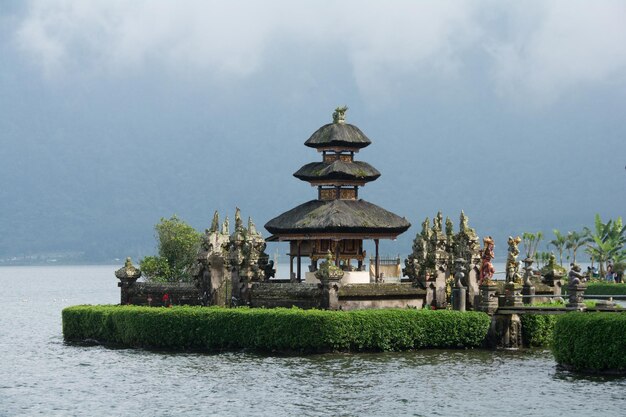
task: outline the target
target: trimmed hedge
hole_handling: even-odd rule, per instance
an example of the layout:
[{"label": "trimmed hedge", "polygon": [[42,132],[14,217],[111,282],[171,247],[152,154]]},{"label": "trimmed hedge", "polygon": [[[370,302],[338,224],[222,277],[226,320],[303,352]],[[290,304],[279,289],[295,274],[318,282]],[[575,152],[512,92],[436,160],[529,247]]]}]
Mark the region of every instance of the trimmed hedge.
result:
[{"label": "trimmed hedge", "polygon": [[524,346],[531,347],[548,347],[552,344],[553,336],[553,332],[557,316],[555,315],[523,314],[520,318],[522,326],[522,339]]},{"label": "trimmed hedge", "polygon": [[619,284],[607,282],[591,282],[587,284],[587,288],[584,295],[626,295],[626,284]]},{"label": "trimmed hedge", "polygon": [[570,313],[558,317],[554,330],[554,340],[552,349],[556,362],[576,371],[609,372],[626,373],[626,314],[618,313]]},{"label": "trimmed hedge", "polygon": [[96,341],[101,343],[133,347],[198,350],[249,349],[268,351],[305,351],[314,352],[337,351],[388,351],[427,348],[471,348],[481,346],[490,326],[490,319],[487,314],[478,312],[436,311],[403,309],[344,311],[309,310],[278,308],[272,309],[183,307],[163,308],[132,306],[94,306],[84,305],[65,308],[62,313],[64,338],[68,341]]}]

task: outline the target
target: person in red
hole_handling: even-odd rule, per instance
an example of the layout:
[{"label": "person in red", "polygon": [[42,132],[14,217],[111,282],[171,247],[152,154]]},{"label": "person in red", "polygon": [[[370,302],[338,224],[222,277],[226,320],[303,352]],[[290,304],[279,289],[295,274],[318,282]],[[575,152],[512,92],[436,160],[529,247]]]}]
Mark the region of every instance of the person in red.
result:
[{"label": "person in red", "polygon": [[168,293],[165,293],[162,298],[163,304],[163,305],[167,307],[171,307],[171,301],[170,297]]}]

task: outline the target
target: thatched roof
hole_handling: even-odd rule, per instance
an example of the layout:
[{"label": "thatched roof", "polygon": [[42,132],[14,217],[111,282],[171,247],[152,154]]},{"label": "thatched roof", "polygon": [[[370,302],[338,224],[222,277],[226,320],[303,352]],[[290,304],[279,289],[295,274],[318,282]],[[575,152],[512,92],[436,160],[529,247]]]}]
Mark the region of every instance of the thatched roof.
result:
[{"label": "thatched roof", "polygon": [[277,235],[327,233],[355,233],[373,235],[397,235],[404,232],[410,227],[410,223],[405,219],[378,206],[363,200],[333,200],[327,201],[313,200],[296,207],[267,222],[264,227],[271,233]]},{"label": "thatched roof", "polygon": [[339,160],[330,163],[320,162],[310,163],[305,165],[292,175],[304,181],[321,180],[356,180],[366,182],[372,181],[376,179],[381,175],[379,171],[374,168],[368,163],[359,161],[347,162]]},{"label": "thatched roof", "polygon": [[371,144],[370,139],[357,127],[353,125],[345,123],[331,123],[323,126],[316,131],[305,143],[305,145],[313,148],[332,147],[337,147],[354,148],[358,149],[363,148]]}]

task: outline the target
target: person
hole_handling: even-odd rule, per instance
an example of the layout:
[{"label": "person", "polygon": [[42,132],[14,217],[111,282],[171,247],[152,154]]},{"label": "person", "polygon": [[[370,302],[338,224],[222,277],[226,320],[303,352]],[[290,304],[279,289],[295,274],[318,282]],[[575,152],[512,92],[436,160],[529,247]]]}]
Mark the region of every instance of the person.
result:
[{"label": "person", "polygon": [[607,271],[605,276],[605,280],[608,282],[614,282],[614,276],[613,269],[611,264],[607,265]]},{"label": "person", "polygon": [[163,305],[166,307],[171,307],[171,301],[170,297],[168,293],[165,293],[162,298]]}]

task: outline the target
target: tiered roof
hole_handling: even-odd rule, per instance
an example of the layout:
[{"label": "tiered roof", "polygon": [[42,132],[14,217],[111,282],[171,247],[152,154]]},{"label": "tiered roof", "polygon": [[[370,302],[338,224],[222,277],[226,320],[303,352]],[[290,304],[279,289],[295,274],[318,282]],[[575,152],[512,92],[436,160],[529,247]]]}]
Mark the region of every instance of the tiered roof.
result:
[{"label": "tiered roof", "polygon": [[334,122],[320,127],[304,144],[323,153],[323,161],[306,164],[295,173],[294,177],[320,187],[319,198],[300,205],[269,221],[264,227],[274,235],[271,239],[305,238],[310,239],[347,236],[367,238],[394,238],[408,229],[411,225],[406,219],[362,199],[357,199],[358,187],[375,180],[382,174],[366,162],[354,161],[354,154],[371,143],[370,139],[356,126],[345,123],[345,112],[347,108],[337,108],[333,116]]}]

